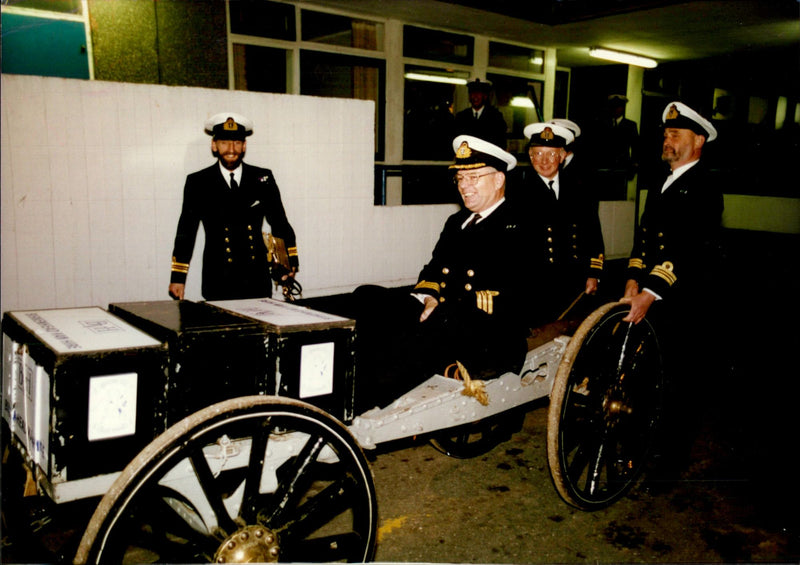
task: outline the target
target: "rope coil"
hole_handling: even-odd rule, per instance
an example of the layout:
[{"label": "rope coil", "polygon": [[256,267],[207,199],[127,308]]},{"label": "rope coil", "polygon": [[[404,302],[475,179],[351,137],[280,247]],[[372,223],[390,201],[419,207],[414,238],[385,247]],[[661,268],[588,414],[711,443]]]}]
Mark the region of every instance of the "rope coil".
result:
[{"label": "rope coil", "polygon": [[[462,395],[474,397],[479,402],[486,407],[489,403],[489,399],[488,394],[485,389],[485,381],[470,378],[467,370],[461,362],[457,361],[445,368],[444,377],[463,381],[464,387],[461,392]],[[454,374],[450,375],[451,371]]]}]

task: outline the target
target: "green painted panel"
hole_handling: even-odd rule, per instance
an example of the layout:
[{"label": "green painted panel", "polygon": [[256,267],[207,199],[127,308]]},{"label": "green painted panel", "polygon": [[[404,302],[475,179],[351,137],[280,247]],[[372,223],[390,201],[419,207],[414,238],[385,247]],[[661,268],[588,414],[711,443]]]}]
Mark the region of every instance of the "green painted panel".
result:
[{"label": "green painted panel", "polygon": [[2,72],[7,73],[89,79],[89,71],[84,23],[41,18],[24,15],[3,13],[2,21]]}]

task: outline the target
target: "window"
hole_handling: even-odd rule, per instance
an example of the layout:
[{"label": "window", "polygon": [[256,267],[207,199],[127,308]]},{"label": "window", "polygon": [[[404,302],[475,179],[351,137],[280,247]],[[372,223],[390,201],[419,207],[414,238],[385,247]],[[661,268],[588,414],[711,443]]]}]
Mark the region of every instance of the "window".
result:
[{"label": "window", "polygon": [[382,159],[383,149],[383,123],[385,76],[385,64],[383,60],[304,50],[300,54],[301,86],[301,94],[319,96],[349,98],[375,101],[376,127],[375,143],[376,159]]},{"label": "window", "polygon": [[536,73],[540,74],[544,72],[544,51],[540,49],[536,49],[495,42],[489,42],[489,66],[528,73]]},{"label": "window", "polygon": [[383,24],[336,15],[307,10],[303,10],[301,15],[302,37],[304,41],[379,51],[383,51]]},{"label": "window", "polygon": [[264,0],[238,0],[229,2],[230,28],[232,33],[267,38],[291,41],[296,40],[295,25],[295,9],[294,5]]},{"label": "window", "polygon": [[403,46],[403,56],[409,58],[425,59],[467,65],[473,65],[474,39],[470,36],[432,30],[406,25],[404,29]]},{"label": "window", "polygon": [[405,72],[404,91],[404,109],[403,160],[450,160],[453,154],[451,145],[454,134],[454,104],[459,90],[462,97],[466,99],[466,84],[470,74],[465,71],[452,71],[408,65]]},{"label": "window", "polygon": [[288,72],[287,66],[288,52],[283,49],[238,44],[234,44],[233,48],[234,62],[234,86],[236,90],[241,90],[276,93],[286,93]]},{"label": "window", "polygon": [[502,113],[507,125],[507,150],[515,154],[524,153],[526,149],[526,140],[523,131],[525,126],[531,123],[542,121],[541,99],[543,91],[543,81],[497,74],[488,74],[487,78],[493,85],[496,106]]}]

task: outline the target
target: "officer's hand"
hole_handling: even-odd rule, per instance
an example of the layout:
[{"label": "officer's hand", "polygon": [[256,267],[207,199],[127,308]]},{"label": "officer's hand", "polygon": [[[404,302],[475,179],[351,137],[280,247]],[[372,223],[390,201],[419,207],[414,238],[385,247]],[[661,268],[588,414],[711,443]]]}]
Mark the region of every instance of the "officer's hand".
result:
[{"label": "officer's hand", "polygon": [[598,287],[599,279],[592,277],[587,279],[585,287],[585,294],[592,295],[596,294]]},{"label": "officer's hand", "polygon": [[434,297],[430,296],[426,296],[424,300],[424,307],[423,311],[420,316],[419,321],[423,322],[429,317],[432,312],[438,305],[438,301]]},{"label": "officer's hand", "polygon": [[626,283],[626,285],[624,293],[624,297],[629,298],[633,297],[639,293],[639,286],[637,282],[633,279],[629,279]]},{"label": "officer's hand", "polygon": [[623,297],[620,301],[622,304],[631,304],[631,310],[627,316],[621,321],[637,324],[645,317],[650,306],[656,299],[654,295],[648,292],[641,292],[635,296],[629,297]]},{"label": "officer's hand", "polygon": [[175,283],[171,283],[169,286],[169,296],[176,300],[183,300],[185,293],[185,284]]},{"label": "officer's hand", "polygon": [[294,279],[295,278],[298,271],[298,267],[292,267],[290,271],[286,274],[281,277],[281,281],[286,281],[290,277]]}]

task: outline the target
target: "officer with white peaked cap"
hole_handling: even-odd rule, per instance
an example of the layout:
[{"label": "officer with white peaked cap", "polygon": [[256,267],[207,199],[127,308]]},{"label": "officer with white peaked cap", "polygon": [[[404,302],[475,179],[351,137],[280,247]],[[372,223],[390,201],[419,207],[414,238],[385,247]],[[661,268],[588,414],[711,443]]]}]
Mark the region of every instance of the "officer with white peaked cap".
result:
[{"label": "officer with white peaked cap", "polygon": [[[271,170],[243,163],[248,137],[253,134],[253,121],[236,112],[221,112],[204,121],[204,131],[211,136],[211,151],[218,161],[211,166],[187,176],[183,196],[183,203],[173,248],[169,295],[175,299],[185,299],[185,286],[199,226],[203,224],[205,235],[205,247],[203,253],[202,294],[206,300],[218,300],[269,297],[272,291],[271,275],[278,279],[283,278],[285,287],[293,280],[299,266],[295,233],[286,216],[279,189]],[[288,257],[287,273],[273,274],[262,228],[265,218],[271,229],[273,236],[283,241]]]}]

